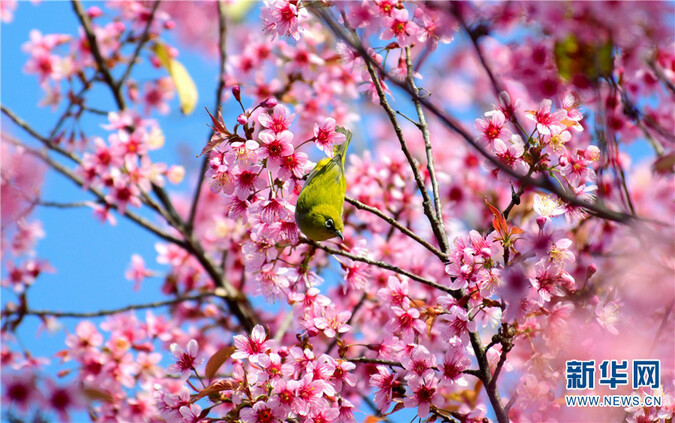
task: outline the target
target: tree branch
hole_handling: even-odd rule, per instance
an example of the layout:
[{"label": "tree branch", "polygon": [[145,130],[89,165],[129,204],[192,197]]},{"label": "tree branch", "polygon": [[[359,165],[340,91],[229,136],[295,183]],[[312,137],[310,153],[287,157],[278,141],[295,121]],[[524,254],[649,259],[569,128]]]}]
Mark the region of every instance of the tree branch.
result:
[{"label": "tree branch", "polygon": [[366,66],[379,98],[380,104],[389,118],[403,152],[409,164],[418,188],[422,196],[424,213],[427,217],[438,242],[442,246],[446,245],[448,241],[444,241],[444,232],[441,232],[437,217],[432,207],[430,198],[420,172],[404,138],[401,128],[396,117],[396,113],[390,105],[386,97],[386,95],[373,65],[370,60],[366,60]]},{"label": "tree branch", "polygon": [[98,67],[99,72],[102,74],[106,84],[110,87],[116,102],[120,109],[126,109],[125,102],[118,84],[114,81],[107,64],[100,51],[90,20],[82,6],[79,0],[71,0],[73,8],[83,28],[86,37],[89,43],[89,47]]},{"label": "tree branch", "polygon": [[416,85],[414,78],[414,70],[412,62],[412,56],[410,47],[406,47],[405,51],[406,55],[407,78],[406,79],[409,87],[415,94],[412,99],[417,113],[419,122],[418,127],[422,133],[426,151],[427,167],[431,183],[434,202],[436,219],[434,224],[437,225],[437,238],[442,251],[447,254],[449,250],[449,246],[442,215],[442,207],[439,192],[439,188],[434,165],[433,154],[429,129],[422,106],[419,100],[419,89]]},{"label": "tree branch", "polygon": [[358,357],[354,358],[345,358],[344,360],[355,363],[375,364],[391,366],[392,367],[399,367],[403,368],[403,365],[399,362],[381,359],[370,358],[362,357]]},{"label": "tree branch", "polygon": [[[165,191],[153,183],[153,191],[165,208],[168,215],[162,214],[181,234],[185,240],[182,246],[197,259],[214,283],[226,291],[225,300],[230,310],[237,318],[245,330],[250,332],[256,324],[260,322],[258,314],[254,312],[252,305],[246,296],[225,279],[223,272],[217,267],[207,255],[199,241],[195,239],[191,226],[186,224],[177,212]],[[125,104],[118,85],[114,82],[107,66],[100,53],[96,39],[91,28],[91,24],[78,0],[71,0],[75,11],[83,26],[93,54],[107,84],[113,93],[117,101],[117,105],[120,110],[125,110]],[[219,11],[225,10],[220,6]],[[119,85],[123,83],[121,79]]]},{"label": "tree branch", "polygon": [[154,3],[149,17],[145,27],[143,33],[129,62],[124,72],[116,85],[116,90],[121,90],[123,82],[128,78],[139,56],[141,51],[144,46],[149,40],[149,35],[151,26],[154,20],[155,15],[162,0],[158,0],[154,2]]},{"label": "tree branch", "polygon": [[[122,215],[128,218],[139,225],[163,239],[179,246],[184,249],[188,246],[184,241],[177,238],[164,231],[143,217],[128,210],[128,209],[121,213],[115,204],[108,204],[103,193],[94,187],[89,186],[87,190],[96,196],[98,202],[105,204],[111,208],[117,210]],[[81,188],[84,184],[81,178],[69,169],[51,158],[46,152],[35,149],[24,144],[19,141],[5,137],[7,141],[13,144],[21,147],[31,154],[41,159],[54,170],[63,175]]]},{"label": "tree branch", "polygon": [[523,183],[541,188],[556,195],[562,200],[568,203],[585,209],[594,215],[602,218],[620,223],[627,224],[637,219],[641,219],[626,213],[613,211],[600,204],[593,204],[577,198],[574,194],[567,191],[553,183],[550,178],[544,176],[536,179],[519,174],[496,158],[474,140],[467,130],[463,128],[461,124],[443,111],[437,106],[426,98],[418,96],[404,83],[400,82],[386,74],[379,65],[369,56],[360,40],[354,40],[346,30],[336,22],[325,12],[312,6],[311,10],[332,30],[335,35],[353,48],[370,66],[378,69],[390,81],[404,90],[410,95],[418,99],[422,105],[442,122],[448,128],[459,135],[471,146],[495,166],[507,174]]},{"label": "tree branch", "polygon": [[393,218],[385,214],[376,208],[365,204],[357,200],[347,196],[344,200],[358,209],[367,211],[377,216],[409,237],[417,242],[444,262],[447,261],[447,255],[442,252],[422,238]]},{"label": "tree branch", "polygon": [[354,261],[358,261],[400,274],[408,277],[411,279],[433,288],[434,288],[447,293],[453,293],[453,291],[449,288],[427,279],[388,263],[359,256],[340,250],[325,246],[320,243],[303,237],[299,241],[307,244],[325,251],[331,254],[343,256],[348,258]]},{"label": "tree branch", "polygon": [[19,315],[46,316],[74,318],[91,318],[107,316],[134,310],[139,310],[162,307],[176,304],[187,301],[199,300],[211,297],[216,297],[221,296],[214,292],[208,292],[195,295],[179,297],[169,300],[147,303],[131,305],[113,309],[103,310],[92,312],[69,312],[46,310],[21,309],[11,310],[6,309],[1,312],[3,316]]},{"label": "tree branch", "polygon": [[[224,74],[225,74],[227,57],[226,42],[227,23],[225,10],[225,6],[222,0],[218,0],[217,4],[218,8],[219,28],[219,63],[218,84],[216,90],[215,113],[218,113],[222,104],[222,97],[225,85]],[[201,193],[201,190],[208,164],[208,155],[205,155],[202,161],[197,183],[193,198],[187,223],[189,228],[193,226],[196,213]],[[213,136],[215,131],[213,129],[209,135],[209,140]]]}]

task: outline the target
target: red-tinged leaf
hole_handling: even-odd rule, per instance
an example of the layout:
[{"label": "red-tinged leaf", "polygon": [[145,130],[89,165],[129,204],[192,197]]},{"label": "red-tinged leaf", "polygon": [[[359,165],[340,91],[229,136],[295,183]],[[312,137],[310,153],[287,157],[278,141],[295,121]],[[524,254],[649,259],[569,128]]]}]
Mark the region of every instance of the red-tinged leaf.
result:
[{"label": "red-tinged leaf", "polygon": [[486,198],[485,203],[491,211],[495,217],[493,220],[493,226],[497,232],[503,235],[507,232],[507,225],[505,220],[501,212],[489,203]]},{"label": "red-tinged leaf", "polygon": [[227,138],[217,132],[216,132],[205,146],[197,157],[200,157],[206,153],[208,153],[219,145],[227,140]]},{"label": "red-tinged leaf", "polygon": [[515,227],[512,227],[510,231],[511,235],[516,235],[524,233],[524,231],[518,227],[514,226]]},{"label": "red-tinged leaf", "polygon": [[205,368],[205,375],[207,379],[211,380],[218,370],[230,357],[236,349],[234,346],[227,346],[217,351],[208,361]]},{"label": "red-tinged leaf", "polygon": [[217,118],[212,115],[208,109],[206,110],[212,120],[213,126],[208,126],[214,130],[214,134],[198,156],[199,157],[212,150],[217,147],[221,143],[226,141],[231,134],[228,131],[223,121],[222,114],[218,109]]},{"label": "red-tinged leaf", "polygon": [[58,372],[57,373],[57,377],[62,378],[66,376],[71,373],[72,370],[68,369],[64,370],[62,370]]},{"label": "red-tinged leaf", "polygon": [[405,408],[403,402],[397,401],[396,405],[394,407],[390,413],[389,413],[385,415],[390,415],[404,408]]},{"label": "red-tinged leaf", "polygon": [[470,408],[475,408],[478,399],[480,395],[481,390],[483,386],[482,382],[479,380],[477,380],[473,391],[473,397],[470,401]]},{"label": "red-tinged leaf", "polygon": [[218,116],[217,118],[212,115],[208,109],[209,108],[205,108],[211,119],[213,123],[212,129],[218,133],[224,134],[228,134],[228,132],[224,123],[221,110],[218,110],[217,114]]},{"label": "red-tinged leaf", "polygon": [[653,164],[653,168],[657,173],[664,174],[671,173],[675,173],[675,151],[670,153],[662,156],[657,159]]},{"label": "red-tinged leaf", "polygon": [[200,391],[192,400],[193,403],[204,397],[218,392],[229,390],[234,390],[239,386],[236,382],[229,380],[224,379],[215,382],[209,386]]},{"label": "red-tinged leaf", "polygon": [[375,423],[383,421],[384,419],[385,418],[371,415],[365,418],[364,423]]},{"label": "red-tinged leaf", "polygon": [[114,398],[108,393],[104,391],[89,387],[81,389],[83,393],[89,400],[96,401],[101,401],[109,403],[114,403]]}]

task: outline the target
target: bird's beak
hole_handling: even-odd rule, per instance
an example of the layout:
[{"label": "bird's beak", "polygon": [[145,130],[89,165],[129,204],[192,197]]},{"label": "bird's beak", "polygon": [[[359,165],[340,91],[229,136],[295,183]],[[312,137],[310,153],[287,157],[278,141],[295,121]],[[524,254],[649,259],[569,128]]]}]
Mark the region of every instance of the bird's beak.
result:
[{"label": "bird's beak", "polygon": [[336,235],[343,241],[344,241],[344,237],[342,233],[338,230],[335,230]]}]

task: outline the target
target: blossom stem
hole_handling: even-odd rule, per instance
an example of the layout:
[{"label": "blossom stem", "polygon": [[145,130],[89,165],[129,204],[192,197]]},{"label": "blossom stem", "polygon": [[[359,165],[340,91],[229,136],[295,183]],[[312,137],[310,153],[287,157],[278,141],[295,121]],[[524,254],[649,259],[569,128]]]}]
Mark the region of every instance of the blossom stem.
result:
[{"label": "blossom stem", "polygon": [[79,0],[71,0],[73,8],[81,24],[87,38],[91,52],[96,62],[99,71],[102,75],[105,82],[110,87],[116,102],[120,109],[126,109],[125,102],[120,87],[122,80],[120,80],[120,84],[116,83],[111,75],[110,70],[99,48],[91,23],[90,19],[83,8]]},{"label": "blossom stem", "polygon": [[385,214],[376,208],[365,204],[351,197],[347,197],[344,199],[358,209],[367,211],[377,216],[409,237],[414,240],[438,257],[443,261],[447,261],[447,255],[429,243],[397,220]]},{"label": "blossom stem", "polygon": [[[219,66],[218,83],[216,91],[215,114],[220,111],[222,104],[222,98],[225,85],[224,77],[226,69],[227,55],[226,43],[227,27],[227,22],[225,10],[225,6],[222,0],[218,0],[217,4],[218,8],[219,34]],[[193,227],[202,187],[208,164],[208,154],[202,160],[200,171],[199,170],[198,179],[190,209],[189,216],[187,222],[188,230]],[[215,130],[212,129],[208,139],[211,139],[214,134]]]},{"label": "blossom stem", "polygon": [[384,72],[381,66],[369,57],[361,41],[354,38],[339,24],[324,11],[313,7],[313,12],[332,30],[334,34],[353,48],[372,68],[376,69],[393,84],[399,86],[411,95],[418,98],[421,104],[447,127],[459,135],[478,152],[495,166],[509,175],[530,185],[538,187],[554,194],[567,203],[581,207],[598,217],[624,224],[629,224],[641,218],[622,212],[612,210],[599,203],[590,203],[584,200],[577,198],[575,194],[554,183],[551,179],[545,176],[538,178],[528,178],[518,174],[512,169],[487,151],[484,147],[478,144],[467,130],[456,120],[428,99],[417,95],[404,83],[398,81]]},{"label": "blossom stem", "polygon": [[121,90],[122,86],[124,82],[129,76],[139,56],[141,51],[144,46],[149,40],[149,35],[151,26],[154,20],[155,15],[162,0],[156,0],[153,5],[141,37],[137,44],[134,52],[124,72],[116,85],[117,90]]},{"label": "blossom stem", "polygon": [[411,279],[447,293],[453,293],[454,291],[449,288],[405,270],[391,264],[376,260],[372,260],[365,257],[358,256],[340,250],[325,246],[315,241],[305,238],[300,238],[300,241],[325,251],[331,254],[343,256],[355,261],[358,261],[379,267],[408,277]]},{"label": "blossom stem", "polygon": [[437,226],[437,238],[442,251],[447,254],[449,250],[449,245],[443,219],[439,188],[435,170],[429,127],[427,123],[423,108],[419,100],[419,89],[416,85],[414,78],[414,72],[412,60],[411,48],[409,46],[405,48],[406,58],[407,75],[406,79],[409,87],[415,94],[412,98],[418,117],[419,123],[418,127],[422,133],[426,151],[427,167],[431,183],[436,219],[433,224]]},{"label": "blossom stem", "polygon": [[2,311],[2,316],[16,315],[49,316],[67,318],[92,318],[113,315],[134,310],[142,310],[174,305],[188,301],[196,301],[205,299],[211,297],[216,297],[221,296],[217,293],[213,292],[207,292],[196,295],[176,297],[176,298],[169,300],[131,305],[113,309],[101,310],[93,312],[68,312],[48,310],[37,310],[29,309],[12,311],[6,309]]}]

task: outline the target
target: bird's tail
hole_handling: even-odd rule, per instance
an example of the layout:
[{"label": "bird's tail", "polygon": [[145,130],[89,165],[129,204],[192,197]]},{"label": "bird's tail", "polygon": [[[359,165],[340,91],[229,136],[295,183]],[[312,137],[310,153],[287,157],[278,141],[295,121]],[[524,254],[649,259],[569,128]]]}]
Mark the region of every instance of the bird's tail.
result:
[{"label": "bird's tail", "polygon": [[346,156],[346,152],[351,141],[352,137],[352,132],[346,128],[337,126],[335,131],[344,134],[346,138],[344,143],[334,146],[334,156],[340,157],[343,169],[344,169],[345,158]]}]

